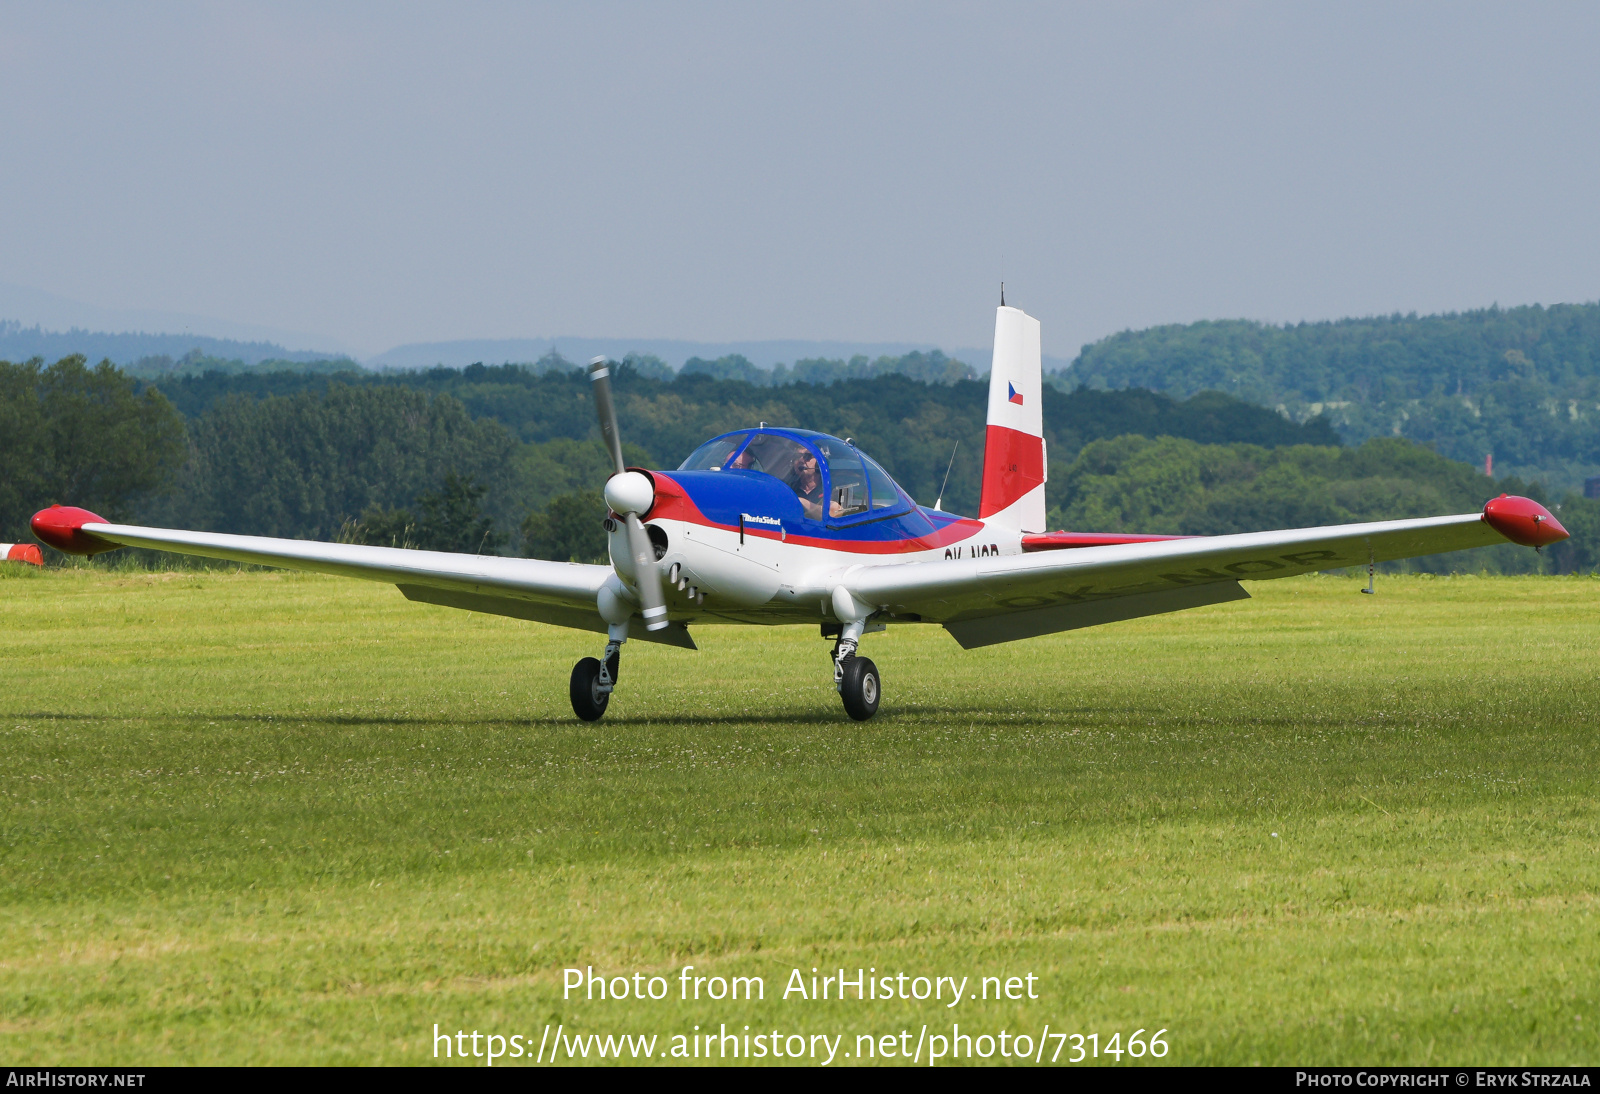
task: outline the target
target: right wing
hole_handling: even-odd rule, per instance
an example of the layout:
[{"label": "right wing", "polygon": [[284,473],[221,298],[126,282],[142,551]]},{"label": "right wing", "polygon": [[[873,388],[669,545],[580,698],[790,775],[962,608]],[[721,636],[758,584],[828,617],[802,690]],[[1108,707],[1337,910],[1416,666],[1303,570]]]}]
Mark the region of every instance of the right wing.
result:
[{"label": "right wing", "polygon": [[[600,632],[608,629],[597,608],[597,594],[614,572],[609,566],[178,530],[116,525],[81,509],[58,506],[36,513],[31,526],[40,539],[68,553],[93,555],[122,545],[393,583],[410,600]],[[677,623],[653,633],[640,626],[630,628],[630,637],[695,648],[686,628]]]}]

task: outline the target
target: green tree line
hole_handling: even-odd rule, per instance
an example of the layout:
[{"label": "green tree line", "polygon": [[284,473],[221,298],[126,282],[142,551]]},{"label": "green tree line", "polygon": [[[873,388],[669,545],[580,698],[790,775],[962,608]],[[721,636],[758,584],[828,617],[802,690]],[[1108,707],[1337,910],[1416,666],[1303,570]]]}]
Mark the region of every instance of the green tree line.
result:
[{"label": "green tree line", "polygon": [[898,375],[926,383],[948,384],[980,378],[980,372],[972,366],[935,350],[927,352],[916,351],[902,356],[884,356],[874,359],[859,354],[847,360],[819,358],[797,360],[792,366],[780,362],[769,369],[757,366],[741,355],[731,355],[713,360],[692,357],[685,362],[680,374],[706,376],[716,379],[740,380],[757,386],[778,387],[796,383],[817,385],[834,383],[843,380],[866,380],[891,375]]},{"label": "green tree line", "polygon": [[159,390],[140,390],[108,362],[90,369],[82,356],[70,356],[46,368],[39,359],[18,364],[0,361],[0,540],[29,541],[27,522],[32,513],[50,503],[63,502],[89,508],[113,521],[137,517],[141,504],[168,487],[187,457],[185,421]]},{"label": "green tree line", "polygon": [[322,391],[255,399],[237,395],[224,398],[188,424],[189,453],[172,489],[145,505],[146,518],[161,525],[282,537],[333,539],[348,518],[363,513],[405,509],[443,488],[448,474],[483,488],[489,514],[505,523],[513,519],[516,496],[511,467],[517,443],[497,422],[473,419],[457,399],[396,387],[360,388],[334,382]]},{"label": "green tree line", "polygon": [[[927,382],[894,372],[821,384],[802,381],[777,386],[716,378],[703,372],[672,373],[654,359],[631,359],[615,372],[618,410],[631,461],[651,467],[673,467],[708,436],[761,422],[801,426],[850,437],[881,462],[914,497],[932,502],[948,466],[947,508],[972,512],[978,500],[987,398],[986,381]],[[263,399],[325,394],[342,388],[399,389],[455,399],[473,419],[497,422],[521,445],[512,457],[516,488],[504,493],[508,504],[541,507],[551,499],[604,481],[606,463],[598,447],[590,384],[577,366],[549,358],[535,366],[508,365],[334,376],[290,372],[241,374],[210,373],[162,382],[159,386],[191,420],[204,420],[228,397]],[[1048,387],[1043,394],[1043,414],[1052,460],[1066,461],[1089,440],[1132,432],[1221,442],[1338,444],[1337,434],[1321,419],[1297,425],[1273,411],[1213,392],[1182,400],[1144,391],[1062,391]],[[503,494],[491,486],[491,500]]]},{"label": "green tree line", "polygon": [[[549,558],[602,558],[599,491],[609,467],[596,433],[589,383],[575,367],[478,366],[394,374],[207,371],[150,383],[70,357],[56,364],[0,364],[0,445],[10,468],[0,506],[6,536],[22,539],[32,510],[54,501],[79,504],[115,519],[250,534],[326,538],[454,550],[510,549]],[[1488,495],[1487,479],[1413,444],[1397,441],[1347,451],[1322,417],[1301,423],[1218,392],[1200,392],[1181,400],[1151,391],[1081,389],[1044,392],[1054,524],[1082,529],[1224,531],[1472,509]],[[931,503],[955,451],[945,508],[975,512],[982,461],[986,384],[969,380],[926,382],[895,373],[826,383],[756,384],[698,373],[664,375],[646,362],[616,369],[618,403],[630,464],[671,468],[708,435],[762,421],[815,428],[854,438],[922,502]],[[1166,484],[1157,505],[1151,483]]]},{"label": "green tree line", "polygon": [[1540,486],[1509,476],[1494,481],[1473,468],[1401,438],[1377,438],[1349,448],[1298,445],[1273,448],[1244,444],[1204,444],[1182,438],[1125,436],[1088,443],[1061,475],[1050,514],[1051,527],[1193,535],[1222,535],[1266,529],[1305,527],[1472,512],[1500,493],[1522,494],[1553,506],[1574,537],[1541,553],[1508,544],[1471,552],[1391,563],[1387,568],[1442,572],[1460,569],[1515,573],[1594,571],[1600,561],[1600,503],[1573,494],[1560,501],[1547,497]]}]

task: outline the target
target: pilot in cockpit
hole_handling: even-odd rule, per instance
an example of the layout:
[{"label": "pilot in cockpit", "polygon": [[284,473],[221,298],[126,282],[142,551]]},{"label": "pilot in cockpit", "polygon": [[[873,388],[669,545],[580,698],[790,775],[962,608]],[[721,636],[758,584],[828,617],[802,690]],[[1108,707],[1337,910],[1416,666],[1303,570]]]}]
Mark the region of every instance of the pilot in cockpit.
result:
[{"label": "pilot in cockpit", "polygon": [[[790,475],[785,477],[785,481],[795,492],[806,515],[812,519],[821,519],[824,493],[821,473],[816,454],[802,447],[797,455]],[[838,501],[834,501],[829,506],[830,516],[837,517],[844,511]]]},{"label": "pilot in cockpit", "polygon": [[[760,435],[751,441],[730,465],[730,469],[763,471],[777,478],[794,491],[806,516],[812,519],[822,519],[824,495],[823,479],[817,457],[811,450],[789,438],[773,435]],[[831,516],[839,516],[844,511],[837,501],[829,506]]]}]

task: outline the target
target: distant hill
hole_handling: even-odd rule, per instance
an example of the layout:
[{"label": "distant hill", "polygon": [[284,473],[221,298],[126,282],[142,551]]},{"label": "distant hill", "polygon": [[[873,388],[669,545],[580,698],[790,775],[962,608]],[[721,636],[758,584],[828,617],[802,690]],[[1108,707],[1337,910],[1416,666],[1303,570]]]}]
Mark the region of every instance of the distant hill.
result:
[{"label": "distant hill", "polygon": [[[77,327],[59,331],[0,318],[0,360],[23,361],[38,357],[51,362],[78,353],[94,363],[107,358],[119,365],[149,372],[148,360],[199,361],[217,365],[252,366],[273,362],[293,364],[333,361],[379,369],[461,368],[471,364],[532,364],[552,357],[582,363],[594,357],[655,359],[674,372],[693,360],[708,362],[745,362],[731,367],[736,371],[750,367],[768,373],[797,362],[878,360],[942,352],[933,343],[778,340],[739,342],[699,342],[671,339],[562,337],[522,339],[474,339],[401,345],[361,362],[341,353],[287,349],[279,343],[185,334],[134,332],[111,333]],[[967,365],[973,375],[987,374],[991,356],[990,348],[956,348],[947,358]],[[1047,374],[1066,369],[1070,362],[1062,358],[1044,357]],[[778,373],[777,382],[783,382],[787,374]]]},{"label": "distant hill", "polygon": [[51,362],[79,353],[93,363],[107,359],[124,366],[149,358],[182,359],[191,354],[217,361],[230,361],[252,366],[267,360],[294,363],[339,359],[356,368],[356,362],[340,355],[307,351],[292,351],[271,342],[241,341],[196,335],[134,332],[108,333],[74,328],[64,331],[43,330],[40,326],[25,327],[18,321],[0,320],[0,360],[19,362],[38,357]]},{"label": "distant hill", "polygon": [[[704,342],[651,338],[596,338],[563,336],[546,338],[465,340],[409,344],[396,347],[364,362],[374,368],[418,369],[436,366],[461,367],[470,364],[534,363],[552,352],[571,361],[583,362],[602,355],[619,361],[627,356],[656,357],[675,370],[694,358],[712,361],[739,356],[763,371],[805,360],[849,360],[859,356],[872,360],[940,349],[932,343],[894,342],[874,343],[834,341],[774,340],[735,342]],[[950,357],[971,366],[977,374],[987,373],[992,355],[990,348],[958,348],[947,352]],[[1068,367],[1067,359],[1045,357],[1044,366],[1047,372]]]},{"label": "distant hill", "polygon": [[1541,480],[1556,493],[1580,487],[1584,478],[1600,474],[1600,303],[1487,309],[1433,316],[1402,315],[1278,326],[1242,320],[1203,322],[1119,333],[1084,348],[1064,379],[1094,388],[1144,387],[1182,398],[1203,390],[1219,390],[1277,409],[1298,421],[1325,414],[1349,443],[1380,436],[1402,436],[1428,445],[1447,457],[1479,465],[1492,452],[1496,470]]},{"label": "distant hill", "polygon": [[123,367],[125,373],[138,380],[155,381],[203,377],[209,375],[220,377],[260,376],[286,374],[317,376],[340,375],[355,379],[370,372],[350,358],[328,358],[313,356],[302,359],[269,358],[254,362],[237,359],[223,359],[207,355],[196,349],[176,359],[164,355],[143,357]]}]

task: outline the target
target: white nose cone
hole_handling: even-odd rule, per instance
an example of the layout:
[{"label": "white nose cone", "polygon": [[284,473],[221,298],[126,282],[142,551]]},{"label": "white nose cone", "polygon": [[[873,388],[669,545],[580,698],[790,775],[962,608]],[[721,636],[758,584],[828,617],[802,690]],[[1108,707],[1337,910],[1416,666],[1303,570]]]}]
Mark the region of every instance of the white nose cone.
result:
[{"label": "white nose cone", "polygon": [[618,514],[644,514],[652,506],[654,498],[653,485],[648,477],[638,472],[628,471],[610,477],[604,488],[604,497],[609,507]]}]

